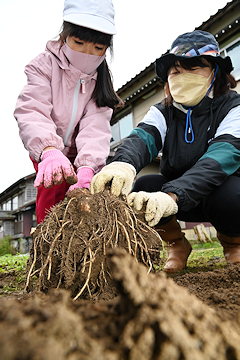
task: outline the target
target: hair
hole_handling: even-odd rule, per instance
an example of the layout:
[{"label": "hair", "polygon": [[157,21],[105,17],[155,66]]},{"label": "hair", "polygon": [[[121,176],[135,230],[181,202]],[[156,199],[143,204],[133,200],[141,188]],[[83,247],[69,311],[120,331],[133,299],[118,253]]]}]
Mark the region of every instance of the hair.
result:
[{"label": "hair", "polygon": [[[98,107],[103,107],[107,106],[113,109],[119,107],[123,107],[124,103],[122,99],[118,96],[113,87],[112,75],[105,59],[97,69],[98,74],[95,88],[92,95],[92,98],[96,103]],[[60,37],[64,44],[68,36],[74,36],[80,39],[88,42],[92,42],[96,44],[101,44],[106,46],[110,51],[111,57],[113,54],[113,35],[103,33],[95,30],[80,26],[64,21],[61,30]]]},{"label": "hair", "polygon": [[[230,88],[234,88],[238,85],[234,77],[219,66],[214,83],[213,92],[214,97],[217,97],[223,94],[229,92]],[[211,66],[212,69],[216,69],[217,63],[208,56],[207,58],[201,57],[195,57],[188,59],[179,60],[171,65],[176,67],[177,63],[186,70],[190,70],[195,67],[207,67]],[[168,82],[167,82],[164,88],[165,97],[164,101],[166,105],[171,105],[173,99],[171,95]]]}]

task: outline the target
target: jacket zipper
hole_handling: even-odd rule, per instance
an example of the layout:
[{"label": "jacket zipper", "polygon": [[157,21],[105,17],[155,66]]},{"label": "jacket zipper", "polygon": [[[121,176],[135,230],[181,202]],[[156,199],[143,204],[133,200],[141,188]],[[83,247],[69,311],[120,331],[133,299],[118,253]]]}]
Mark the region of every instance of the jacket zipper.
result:
[{"label": "jacket zipper", "polygon": [[80,79],[80,80],[82,87],[82,92],[81,90],[82,93],[86,93],[85,88],[85,80],[84,79]]},{"label": "jacket zipper", "polygon": [[66,146],[67,143],[70,135],[72,131],[75,121],[77,112],[78,102],[78,97],[81,85],[82,85],[82,93],[85,93],[85,80],[83,79],[79,79],[77,82],[77,84],[74,91],[73,104],[72,113],[70,121],[64,138],[64,145]]}]

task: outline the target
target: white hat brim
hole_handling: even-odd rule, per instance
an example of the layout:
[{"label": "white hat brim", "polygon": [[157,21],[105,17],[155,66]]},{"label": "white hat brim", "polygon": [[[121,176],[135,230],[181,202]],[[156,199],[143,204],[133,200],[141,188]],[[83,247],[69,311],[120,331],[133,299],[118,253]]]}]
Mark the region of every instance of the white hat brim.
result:
[{"label": "white hat brim", "polygon": [[74,24],[77,25],[85,27],[102,32],[107,34],[114,35],[117,33],[116,29],[113,23],[112,23],[108,20],[104,18],[90,14],[76,13],[72,13],[64,15],[63,20]]}]

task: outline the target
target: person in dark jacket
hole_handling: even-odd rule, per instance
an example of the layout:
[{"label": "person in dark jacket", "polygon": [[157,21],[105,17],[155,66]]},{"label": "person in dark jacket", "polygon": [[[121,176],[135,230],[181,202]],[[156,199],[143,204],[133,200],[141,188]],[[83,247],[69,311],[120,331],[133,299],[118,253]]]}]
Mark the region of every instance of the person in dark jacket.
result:
[{"label": "person in dark jacket", "polygon": [[[231,89],[236,86],[236,81],[230,73],[233,69],[230,57],[222,58],[219,53],[219,46],[213,35],[207,32],[197,30],[180,35],[173,43],[170,52],[156,59],[156,73],[165,83],[165,100],[151,107],[148,113],[117,150],[110,164],[106,166],[91,180],[90,191],[96,193],[103,190],[107,182],[111,181],[111,192],[117,196],[121,194],[126,195],[128,203],[139,211],[146,204],[145,218],[150,226],[154,226],[167,245],[168,257],[164,270],[168,273],[174,273],[185,268],[187,261],[192,249],[190,244],[184,236],[177,220],[196,222],[211,222],[216,229],[218,238],[223,247],[226,260],[234,263],[240,261],[240,95]],[[161,151],[162,155],[160,165],[160,173],[140,177],[132,187],[136,173],[150,163]]]}]

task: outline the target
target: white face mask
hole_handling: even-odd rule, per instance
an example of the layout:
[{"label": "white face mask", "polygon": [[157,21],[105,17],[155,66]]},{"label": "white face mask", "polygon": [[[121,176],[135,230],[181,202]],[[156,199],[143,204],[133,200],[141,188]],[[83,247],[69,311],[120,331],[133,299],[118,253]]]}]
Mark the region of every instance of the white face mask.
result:
[{"label": "white face mask", "polygon": [[99,56],[93,55],[80,52],[73,50],[65,43],[62,47],[62,50],[68,59],[71,65],[72,65],[83,73],[88,75],[95,71],[98,67],[104,60],[106,56],[107,55]]},{"label": "white face mask", "polygon": [[175,102],[179,103],[186,106],[194,106],[198,104],[204,97],[208,91],[210,86],[209,81],[211,77],[214,70],[213,70],[207,79],[204,75],[189,73],[183,73],[179,74],[168,80],[170,92]]}]

